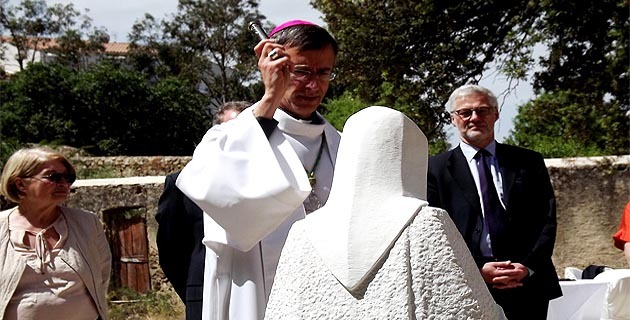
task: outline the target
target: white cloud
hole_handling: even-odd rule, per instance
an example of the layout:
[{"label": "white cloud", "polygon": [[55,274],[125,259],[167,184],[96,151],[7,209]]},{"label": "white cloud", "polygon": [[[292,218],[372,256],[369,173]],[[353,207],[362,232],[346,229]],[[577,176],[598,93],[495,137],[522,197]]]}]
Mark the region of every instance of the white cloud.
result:
[{"label": "white cloud", "polygon": [[289,20],[297,19],[310,21],[322,25],[324,24],[321,18],[321,13],[313,8],[309,3],[309,0],[262,0],[260,3],[259,9],[267,18],[271,22],[277,25]]},{"label": "white cloud", "polygon": [[[73,3],[76,9],[82,12],[87,8],[95,26],[101,26],[106,28],[109,32],[112,42],[127,42],[127,36],[135,22],[143,19],[145,13],[149,13],[157,18],[164,18],[176,12],[178,0],[113,0],[109,1],[97,0],[54,0],[49,2],[49,5],[53,3],[62,3],[64,4]],[[259,8],[260,12],[266,16],[266,18],[275,24],[279,24],[285,21],[295,19],[300,19],[312,21],[316,23],[323,24],[323,22],[320,18],[321,14],[312,8],[308,0],[261,0]]]}]

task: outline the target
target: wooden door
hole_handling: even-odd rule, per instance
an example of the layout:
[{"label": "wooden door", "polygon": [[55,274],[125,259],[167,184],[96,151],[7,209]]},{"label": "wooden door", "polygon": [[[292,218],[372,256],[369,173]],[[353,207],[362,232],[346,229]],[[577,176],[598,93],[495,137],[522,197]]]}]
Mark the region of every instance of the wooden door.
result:
[{"label": "wooden door", "polygon": [[146,229],[145,208],[117,208],[103,212],[109,222],[109,233],[112,252],[112,259],[113,275],[112,282],[116,288],[120,288],[127,287],[139,293],[147,293],[150,289],[150,281],[147,232]]}]

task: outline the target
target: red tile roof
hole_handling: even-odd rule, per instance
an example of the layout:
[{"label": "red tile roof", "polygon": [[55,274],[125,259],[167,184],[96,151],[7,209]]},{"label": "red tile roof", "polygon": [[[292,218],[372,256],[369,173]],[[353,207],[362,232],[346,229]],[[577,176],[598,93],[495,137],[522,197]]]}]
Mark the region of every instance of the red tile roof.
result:
[{"label": "red tile roof", "polygon": [[[114,42],[112,43],[104,43],[105,53],[112,55],[126,55],[129,50],[129,43]],[[43,38],[39,38],[36,43],[36,38],[29,38],[29,47],[32,48],[37,46],[38,50],[43,51],[47,49],[54,48],[58,46],[56,39]],[[11,38],[5,36],[1,36],[0,43],[5,42],[9,42]]]},{"label": "red tile roof", "polygon": [[129,49],[129,43],[121,43],[116,42],[112,43],[105,43],[104,45],[106,54],[117,55],[125,55],[128,53]]}]

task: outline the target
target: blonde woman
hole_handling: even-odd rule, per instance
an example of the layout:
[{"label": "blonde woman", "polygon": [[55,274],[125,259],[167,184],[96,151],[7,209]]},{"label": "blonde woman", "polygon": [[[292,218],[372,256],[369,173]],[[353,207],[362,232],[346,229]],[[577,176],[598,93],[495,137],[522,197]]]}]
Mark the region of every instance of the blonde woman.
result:
[{"label": "blonde woman", "polygon": [[110,277],[111,263],[111,254],[101,222],[95,214],[81,210],[68,208],[61,205],[69,194],[71,185],[76,179],[75,169],[63,155],[43,147],[34,147],[17,150],[7,161],[0,177],[0,193],[13,202],[17,203],[16,207],[0,212],[0,318],[8,320],[15,319],[107,319],[106,293]]}]

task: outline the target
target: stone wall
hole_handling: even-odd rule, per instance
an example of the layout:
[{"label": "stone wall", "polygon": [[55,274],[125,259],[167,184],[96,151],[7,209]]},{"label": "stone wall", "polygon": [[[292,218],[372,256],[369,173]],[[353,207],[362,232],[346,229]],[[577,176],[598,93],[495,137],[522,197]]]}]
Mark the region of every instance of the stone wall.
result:
[{"label": "stone wall", "polygon": [[[611,237],[618,227],[623,207],[630,199],[630,155],[617,157],[550,159],[546,161],[556,194],[558,207],[557,214],[558,226],[557,239],[553,258],[560,276],[562,277],[564,268],[568,266],[583,268],[591,264],[604,265],[616,268],[627,268],[622,252],[614,248]],[[154,219],[158,200],[163,188],[164,174],[180,170],[190,157],[148,157],[132,159],[112,159],[100,158],[85,160],[81,164],[87,167],[95,167],[106,163],[113,166],[121,166],[121,171],[142,175],[158,174],[160,176],[152,176],[112,179],[78,180],[73,186],[68,205],[87,209],[101,214],[106,211],[118,208],[131,207],[146,207],[146,215],[151,261],[152,283],[153,289],[160,289],[164,282],[163,275],[157,264],[155,238],[157,225]]]},{"label": "stone wall", "polygon": [[553,258],[560,276],[564,275],[564,268],[568,266],[583,268],[591,264],[609,266],[615,268],[628,268],[622,252],[613,246],[612,236],[618,229],[623,209],[626,204],[630,199],[630,155],[618,157],[605,157],[558,159],[550,159],[546,161],[557,198],[557,218],[558,228],[555,248]]},{"label": "stone wall", "polygon": [[70,159],[77,171],[80,178],[85,177],[103,176],[110,177],[158,176],[163,176],[174,172],[180,170],[190,161],[191,157],[160,156],[142,157],[124,157],[74,157]]}]

